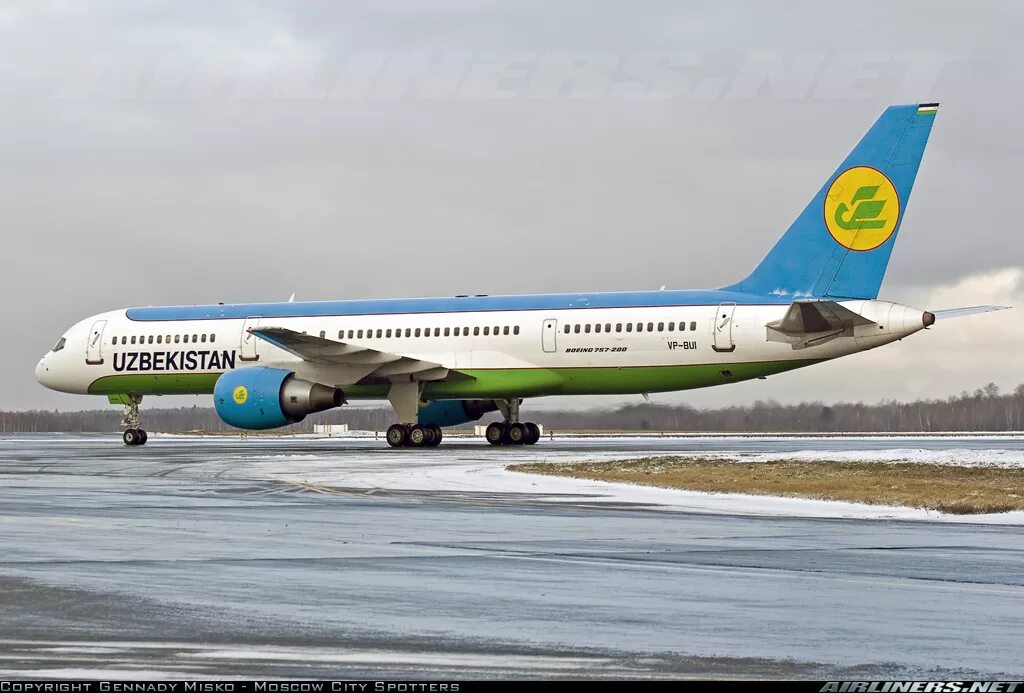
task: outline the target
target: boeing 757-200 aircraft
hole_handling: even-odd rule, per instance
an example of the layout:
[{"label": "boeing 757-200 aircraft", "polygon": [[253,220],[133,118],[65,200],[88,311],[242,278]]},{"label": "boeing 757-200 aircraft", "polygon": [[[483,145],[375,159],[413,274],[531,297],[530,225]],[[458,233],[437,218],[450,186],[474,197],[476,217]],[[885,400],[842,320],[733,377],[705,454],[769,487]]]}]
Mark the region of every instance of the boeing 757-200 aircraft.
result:
[{"label": "boeing 757-200 aircraft", "polygon": [[386,433],[390,446],[437,446],[444,427],[476,420],[497,409],[505,420],[487,427],[490,444],[533,444],[540,438],[537,426],[519,419],[522,399],[552,395],[641,394],[712,386],[767,376],[884,345],[926,328],[939,319],[997,309],[991,306],[930,312],[876,299],[937,110],[937,103],[888,107],[754,271],[742,281],[717,290],[583,293],[128,308],[95,315],[72,326],[35,368],[38,381],[61,392],[103,395],[126,407],[124,441],[128,445],[145,444],[148,435],[140,427],[139,405],[145,395],[212,393],[216,411],[225,422],[242,429],[268,429],[296,423],[309,414],[334,408],[354,399],[387,398],[398,420]]}]

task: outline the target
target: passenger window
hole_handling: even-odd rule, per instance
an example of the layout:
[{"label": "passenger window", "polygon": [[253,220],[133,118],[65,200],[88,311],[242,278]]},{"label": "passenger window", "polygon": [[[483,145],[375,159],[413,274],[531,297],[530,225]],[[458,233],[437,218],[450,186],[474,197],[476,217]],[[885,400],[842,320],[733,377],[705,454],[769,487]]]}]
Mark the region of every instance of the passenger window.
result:
[{"label": "passenger window", "polygon": [[354,330],[350,330],[352,329],[348,330],[348,339],[353,339],[354,337]]},{"label": "passenger window", "polygon": [[338,333],[338,339],[340,340],[344,338],[344,330],[339,330]]},{"label": "passenger window", "polygon": [[156,343],[161,345],[162,341],[162,335],[158,335],[156,339]]},{"label": "passenger window", "polygon": [[588,334],[591,332],[591,324],[586,324],[584,327],[584,332]]},{"label": "passenger window", "polygon": [[668,331],[674,331],[675,323],[673,322],[669,322],[668,325]]},{"label": "passenger window", "polygon": [[650,322],[647,325],[647,331],[649,332],[654,331],[654,323]]},{"label": "passenger window", "polygon": [[480,328],[479,326],[475,326],[473,330],[473,335],[475,336],[479,336],[480,334]]},{"label": "passenger window", "polygon": [[[205,333],[201,335],[201,342],[205,343],[207,335]],[[321,333],[321,336],[323,336],[323,333]]]},{"label": "passenger window", "polygon": [[490,335],[490,327],[486,325],[483,329],[483,333],[485,337]]},{"label": "passenger window", "polygon": [[130,342],[132,345],[136,344],[136,336],[132,336]]},{"label": "passenger window", "polygon": [[636,331],[638,332],[642,332],[643,330],[643,324],[641,323],[637,323],[636,327]]},{"label": "passenger window", "polygon": [[691,331],[695,331],[697,329],[697,325],[696,321],[691,321],[690,324],[690,329]]},{"label": "passenger window", "polygon": [[633,323],[626,323],[626,332],[632,332]]},{"label": "passenger window", "polygon": [[454,336],[456,337],[460,336],[460,327],[455,327],[454,330]]},{"label": "passenger window", "polygon": [[390,328],[386,330],[385,335],[386,338],[391,338],[392,336],[392,328],[391,330]]},{"label": "passenger window", "polygon": [[500,327],[498,326],[494,326],[493,329],[493,333],[495,336],[499,335],[500,331]]},{"label": "passenger window", "polygon": [[605,332],[610,333],[611,331],[611,325],[610,323],[606,323],[605,326]]},{"label": "passenger window", "polygon": [[446,337],[450,336],[450,327],[445,327],[444,330],[444,336]]},{"label": "passenger window", "polygon": [[577,324],[575,324],[574,327],[574,333],[579,334],[581,331],[581,325]]},{"label": "passenger window", "polygon": [[416,328],[415,331],[415,337],[420,337],[421,335],[421,328]]},{"label": "passenger window", "polygon": [[121,344],[123,345],[127,344],[128,338],[127,336],[122,336],[121,340]]},{"label": "passenger window", "polygon": [[664,331],[664,324],[663,322],[659,322],[658,325],[658,330],[659,332]]},{"label": "passenger window", "polygon": [[406,338],[410,338],[412,336],[412,332],[411,328],[405,328],[405,336]]},{"label": "passenger window", "polygon": [[212,344],[215,340],[215,334],[210,334],[209,340]]},{"label": "passenger window", "polygon": [[151,334],[149,337],[148,335],[148,344],[153,344],[154,342],[154,338]]},{"label": "passenger window", "polygon": [[621,333],[622,331],[622,325],[621,323],[617,323],[616,326],[616,330],[614,330],[618,333]]},{"label": "passenger window", "polygon": [[175,335],[174,338],[174,342],[177,343],[175,344],[180,343],[180,335]]},{"label": "passenger window", "polygon": [[596,324],[595,327],[595,331],[596,333],[600,333],[602,328],[601,324]]},{"label": "passenger window", "polygon": [[509,335],[510,331],[510,330],[509,326],[504,326],[503,329],[503,333],[505,336]]},{"label": "passenger window", "polygon": [[571,330],[571,326],[568,324],[567,323],[564,327],[564,332],[565,334],[569,334]]},{"label": "passenger window", "polygon": [[434,328],[434,335],[435,337],[439,337],[440,335],[441,329],[439,328]]},{"label": "passenger window", "polygon": [[513,333],[514,335],[518,335],[520,333],[520,329],[518,325],[516,326],[514,326]]},{"label": "passenger window", "polygon": [[363,332],[364,332],[361,328],[357,333],[357,338],[362,339],[363,337]]}]

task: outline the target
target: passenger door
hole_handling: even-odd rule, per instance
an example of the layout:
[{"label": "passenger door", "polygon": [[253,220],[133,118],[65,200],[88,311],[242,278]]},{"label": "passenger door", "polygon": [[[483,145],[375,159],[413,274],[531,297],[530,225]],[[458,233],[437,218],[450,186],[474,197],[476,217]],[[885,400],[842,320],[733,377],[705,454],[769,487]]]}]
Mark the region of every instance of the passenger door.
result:
[{"label": "passenger door", "polygon": [[722,303],[717,308],[713,324],[714,328],[713,343],[713,350],[717,352],[732,352],[736,348],[733,336],[733,322],[734,312],[736,307],[736,303]]},{"label": "passenger door", "polygon": [[544,353],[555,353],[557,350],[557,319],[545,319],[542,325],[542,345]]},{"label": "passenger door", "polygon": [[256,351],[257,340],[260,339],[252,334],[251,330],[257,328],[261,320],[261,316],[251,316],[246,318],[243,324],[240,337],[239,358],[244,361],[256,361],[259,357]]},{"label": "passenger door", "polygon": [[98,320],[93,323],[89,336],[87,344],[86,363],[95,365],[104,363],[102,350],[103,340],[103,335],[107,321],[105,320]]}]

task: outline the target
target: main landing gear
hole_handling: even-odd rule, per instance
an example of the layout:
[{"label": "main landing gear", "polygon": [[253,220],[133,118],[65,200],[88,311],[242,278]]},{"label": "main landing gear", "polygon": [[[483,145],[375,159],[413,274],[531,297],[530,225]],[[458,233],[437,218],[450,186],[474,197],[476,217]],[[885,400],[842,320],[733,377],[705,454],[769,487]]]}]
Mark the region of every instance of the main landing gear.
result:
[{"label": "main landing gear", "polygon": [[487,441],[493,445],[532,445],[538,442],[540,438],[540,428],[532,422],[521,423],[493,422],[487,428],[485,433]]},{"label": "main landing gear", "polygon": [[540,428],[533,422],[519,423],[519,409],[521,401],[517,398],[512,399],[496,400],[497,405],[505,420],[504,422],[495,422],[490,424],[485,431],[485,435],[488,442],[493,445],[532,445],[538,442],[540,438]]},{"label": "main landing gear", "polygon": [[436,425],[402,424],[394,424],[388,428],[386,436],[388,444],[392,447],[436,447],[441,443],[443,436],[441,427]]},{"label": "main landing gear", "polygon": [[140,406],[142,399],[142,395],[129,395],[129,403],[125,405],[125,414],[121,423],[126,429],[123,434],[123,441],[126,446],[138,446],[145,445],[148,439],[146,431],[140,428]]}]

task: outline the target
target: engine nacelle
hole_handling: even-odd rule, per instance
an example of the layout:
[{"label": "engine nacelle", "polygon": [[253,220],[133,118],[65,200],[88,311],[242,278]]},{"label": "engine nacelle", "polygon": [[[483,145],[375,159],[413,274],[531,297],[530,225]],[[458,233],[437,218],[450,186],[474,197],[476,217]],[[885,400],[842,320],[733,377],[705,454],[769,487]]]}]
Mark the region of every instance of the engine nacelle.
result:
[{"label": "engine nacelle", "polygon": [[340,406],[345,401],[341,389],[299,379],[291,371],[257,366],[228,371],[219,376],[214,389],[214,402],[216,411],[222,420],[234,427],[252,430],[262,430],[283,426],[301,421],[309,414]]},{"label": "engine nacelle", "polygon": [[420,406],[417,418],[419,425],[436,425],[444,427],[451,426],[478,420],[485,414],[497,410],[497,404],[492,400],[437,400]]}]

